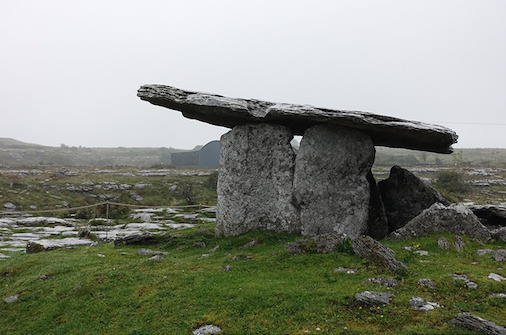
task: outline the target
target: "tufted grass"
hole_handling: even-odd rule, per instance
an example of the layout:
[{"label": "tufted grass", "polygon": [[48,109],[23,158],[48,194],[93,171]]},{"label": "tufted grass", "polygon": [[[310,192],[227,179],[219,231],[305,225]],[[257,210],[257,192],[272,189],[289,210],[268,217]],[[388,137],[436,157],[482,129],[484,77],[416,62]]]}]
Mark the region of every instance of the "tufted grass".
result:
[{"label": "tufted grass", "polygon": [[[436,334],[444,333],[467,334],[473,333],[447,324],[459,312],[467,311],[505,326],[506,316],[504,299],[490,299],[487,295],[504,291],[504,284],[486,278],[491,271],[506,277],[503,264],[493,261],[490,253],[479,258],[474,250],[487,247],[493,249],[504,248],[504,243],[489,243],[484,246],[464,237],[467,249],[460,253],[454,250],[442,251],[437,246],[437,237],[444,236],[451,241],[452,236],[440,234],[408,241],[383,243],[395,250],[399,258],[408,264],[410,270],[400,278],[399,285],[387,291],[394,294],[393,302],[387,306],[362,307],[353,300],[354,293],[367,290],[387,292],[385,288],[376,284],[361,284],[364,279],[379,275],[395,278],[392,274],[352,254],[345,248],[340,252],[325,255],[311,254],[292,256],[285,252],[284,245],[301,237],[294,235],[255,232],[239,237],[217,238],[212,235],[213,224],[205,224],[200,227],[178,232],[172,242],[163,241],[149,248],[169,252],[164,262],[154,263],[135,253],[139,247],[130,246],[116,247],[112,243],[70,250],[64,249],[34,254],[10,254],[13,258],[0,261],[0,299],[19,293],[20,299],[10,304],[1,301],[0,334],[189,334],[201,325],[210,323],[220,326],[225,334]],[[444,308],[427,312],[413,311],[407,303],[412,296],[419,296],[429,301],[441,304]],[[465,288],[464,283],[454,281],[448,273],[464,273],[480,286],[474,291]],[[417,285],[418,278],[431,278],[438,283],[434,290]],[[333,272],[339,266],[360,268],[359,273],[354,275]],[[404,245],[429,251],[429,256],[419,256],[402,249]],[[260,243],[246,250],[239,247],[254,239]],[[193,247],[195,242],[205,242],[206,248]],[[229,272],[221,272],[224,265],[233,265]],[[40,274],[49,275],[50,279],[39,279]],[[217,251],[209,252],[215,245],[221,245]],[[202,254],[209,254],[208,258],[201,258]]]}]

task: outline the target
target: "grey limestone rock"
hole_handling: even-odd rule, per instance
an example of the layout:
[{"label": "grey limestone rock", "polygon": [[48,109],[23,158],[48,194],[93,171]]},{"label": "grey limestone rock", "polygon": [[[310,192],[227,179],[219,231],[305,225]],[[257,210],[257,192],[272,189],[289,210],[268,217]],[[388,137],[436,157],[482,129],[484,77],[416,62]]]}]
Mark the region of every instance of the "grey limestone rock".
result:
[{"label": "grey limestone rock", "polygon": [[281,124],[288,127],[297,135],[303,135],[305,130],[317,124],[328,123],[359,129],[370,136],[376,145],[424,150],[450,154],[452,150],[451,145],[457,142],[458,137],[454,131],[444,127],[364,112],[325,109],[306,105],[299,105],[283,103],[276,103],[251,99],[239,99],[206,93],[188,91],[165,85],[143,85],[138,91],[137,96],[153,104],[180,111],[185,117],[198,120],[212,124],[231,128],[248,123],[267,122]]},{"label": "grey limestone rock", "polygon": [[356,293],[355,296],[355,300],[359,302],[360,303],[367,305],[378,305],[389,304],[391,301],[393,295],[388,293],[381,292],[363,291],[365,292]]},{"label": "grey limestone rock", "polygon": [[493,335],[506,335],[506,328],[484,319],[474,315],[470,313],[459,313],[450,322],[455,325],[459,326],[464,327],[473,331],[478,331],[486,334]]},{"label": "grey limestone rock", "polygon": [[454,236],[453,245],[457,252],[460,252],[464,250],[465,248],[465,243],[461,237],[459,236]]},{"label": "grey limestone rock", "polygon": [[421,287],[422,286],[429,288],[436,288],[436,282],[428,278],[420,278],[418,279],[418,283]]},{"label": "grey limestone rock", "polygon": [[445,204],[449,204],[437,191],[417,177],[409,171],[399,166],[393,166],[390,171],[389,178],[381,181],[378,184],[379,189],[388,220],[389,233],[402,227],[418,215],[425,209],[437,202]]},{"label": "grey limestone rock", "polygon": [[222,330],[218,326],[212,325],[204,325],[199,328],[193,331],[193,334],[196,335],[200,335],[217,334],[221,332]]},{"label": "grey limestone rock", "polygon": [[168,253],[169,252],[165,252],[154,250],[142,248],[140,249],[138,249],[137,252],[138,255],[167,255]]},{"label": "grey limestone rock", "polygon": [[488,253],[494,253],[494,250],[490,249],[486,248],[488,249],[480,249],[476,250],[476,253],[479,255],[477,256],[482,256]]},{"label": "grey limestone rock", "polygon": [[356,254],[363,258],[364,258],[381,266],[387,268],[394,273],[397,273],[405,271],[408,268],[407,265],[397,259],[394,251],[368,236],[362,236],[355,239],[352,244],[352,247]]},{"label": "grey limestone rock", "polygon": [[165,258],[159,255],[155,255],[153,256],[149,258],[148,257],[148,261],[155,262],[160,262],[165,260]]},{"label": "grey limestone rock", "polygon": [[425,210],[403,227],[391,233],[387,238],[394,240],[399,240],[425,236],[437,232],[447,232],[485,240],[489,239],[490,235],[487,229],[470,210],[461,204],[453,204],[447,207],[440,203],[436,203]]},{"label": "grey limestone rock", "polygon": [[505,242],[506,242],[506,227],[500,227],[502,228],[495,229],[491,231],[491,234],[492,238]]},{"label": "grey limestone rock", "polygon": [[290,144],[293,136],[289,129],[283,126],[267,124],[248,124],[236,127],[221,138],[220,161],[220,170],[217,190],[218,196],[216,226],[216,232],[218,236],[233,236],[240,235],[253,230],[267,230],[279,232],[299,232],[300,228],[297,211],[292,203],[295,154]]},{"label": "grey limestone rock", "polygon": [[439,237],[441,238],[438,238],[437,243],[440,249],[445,250],[449,250],[449,243],[447,239],[443,237]]},{"label": "grey limestone rock", "polygon": [[362,284],[373,283],[379,284],[388,287],[393,287],[397,285],[398,283],[398,281],[397,280],[393,278],[389,278],[380,276],[377,277],[369,278],[363,281]]},{"label": "grey limestone rock", "polygon": [[328,233],[345,234],[351,238],[367,233],[369,218],[370,186],[367,177],[374,161],[375,150],[371,139],[362,132],[348,128],[331,125],[317,125],[307,130],[301,142],[295,163],[294,190],[294,198],[297,206],[300,210],[300,218],[302,235],[318,235]]},{"label": "grey limestone rock", "polygon": [[506,262],[506,249],[499,249],[494,253],[493,258],[495,261],[502,262]]},{"label": "grey limestone rock", "polygon": [[16,294],[14,295],[4,299],[4,302],[7,303],[11,303],[17,301],[19,297],[19,294]]},{"label": "grey limestone rock", "polygon": [[441,307],[438,303],[429,302],[419,297],[412,297],[409,302],[410,305],[413,309],[418,310],[427,311],[432,310],[436,308],[440,308]]}]

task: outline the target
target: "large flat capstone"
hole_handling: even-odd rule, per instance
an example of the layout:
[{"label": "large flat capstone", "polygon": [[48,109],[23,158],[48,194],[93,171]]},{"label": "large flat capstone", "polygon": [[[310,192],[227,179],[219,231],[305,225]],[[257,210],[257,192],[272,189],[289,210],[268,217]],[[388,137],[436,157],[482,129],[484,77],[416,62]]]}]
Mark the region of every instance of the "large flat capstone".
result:
[{"label": "large flat capstone", "polygon": [[143,85],[138,91],[137,96],[153,104],[180,111],[185,117],[202,121],[212,124],[232,128],[239,125],[258,122],[279,124],[287,127],[296,135],[303,135],[306,129],[321,123],[330,123],[360,130],[371,138],[374,145],[404,148],[442,153],[449,153],[453,151],[451,145],[457,142],[458,135],[452,130],[445,127],[365,112],[355,111],[336,110],[303,105],[270,102],[252,99],[240,99],[205,93],[188,91],[165,85]]}]

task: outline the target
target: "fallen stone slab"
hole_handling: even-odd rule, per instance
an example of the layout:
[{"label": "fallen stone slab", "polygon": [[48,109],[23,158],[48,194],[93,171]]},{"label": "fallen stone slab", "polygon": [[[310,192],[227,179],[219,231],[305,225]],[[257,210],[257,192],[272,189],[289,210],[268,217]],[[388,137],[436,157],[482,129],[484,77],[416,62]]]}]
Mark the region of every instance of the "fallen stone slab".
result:
[{"label": "fallen stone slab", "polygon": [[408,269],[407,265],[397,259],[394,251],[368,236],[361,236],[354,240],[352,244],[352,248],[357,255],[381,266],[387,268],[394,273],[401,273]]},{"label": "fallen stone slab", "polygon": [[376,305],[381,305],[385,304],[386,305],[390,303],[393,295],[388,293],[381,292],[367,291],[363,291],[365,292],[356,293],[355,296],[355,300],[360,303],[362,304],[375,306]]},{"label": "fallen stone slab", "polygon": [[440,308],[442,307],[438,304],[433,302],[429,302],[425,300],[420,297],[412,297],[409,302],[410,306],[414,309],[417,310],[427,311],[432,310],[436,308]]},{"label": "fallen stone slab", "polygon": [[93,241],[84,239],[74,238],[65,238],[61,239],[42,239],[35,241],[29,241],[26,245],[26,253],[35,253],[45,251],[50,251],[56,249],[65,247],[82,246],[96,245],[98,243]]},{"label": "fallen stone slab", "polygon": [[438,232],[447,232],[485,240],[490,239],[490,234],[488,230],[468,208],[461,204],[452,204],[448,207],[440,203],[436,203],[426,209],[422,212],[403,227],[391,233],[387,238],[391,240],[401,240],[425,236]]},{"label": "fallen stone slab", "polygon": [[484,319],[474,315],[470,313],[458,313],[455,318],[450,321],[453,325],[464,327],[473,331],[478,331],[486,334],[495,335],[502,335],[506,334],[506,328]]},{"label": "fallen stone slab", "polygon": [[379,192],[383,203],[388,221],[388,231],[389,233],[404,226],[423,211],[435,203],[439,202],[449,206],[448,201],[442,197],[440,193],[408,170],[398,166],[393,166],[387,179],[383,180],[378,183]]},{"label": "fallen stone slab", "polygon": [[458,135],[452,130],[445,127],[364,112],[335,110],[304,105],[271,102],[252,99],[237,99],[218,95],[184,90],[164,85],[142,85],[138,91],[137,96],[141,99],[156,105],[180,111],[186,118],[195,119],[215,125],[231,128],[248,123],[274,123],[283,125],[291,129],[294,134],[303,135],[305,130],[317,124],[326,123],[331,123],[350,128],[357,129],[370,136],[375,145],[404,148],[442,153],[452,153],[451,145],[457,142]]}]

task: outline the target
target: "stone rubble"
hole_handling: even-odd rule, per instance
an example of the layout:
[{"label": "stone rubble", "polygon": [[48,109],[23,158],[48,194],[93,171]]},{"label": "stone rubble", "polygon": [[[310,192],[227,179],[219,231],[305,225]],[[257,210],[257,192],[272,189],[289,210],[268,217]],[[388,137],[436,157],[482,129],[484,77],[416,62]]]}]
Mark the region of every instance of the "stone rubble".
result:
[{"label": "stone rubble", "polygon": [[438,304],[433,302],[429,302],[419,297],[414,296],[410,299],[409,303],[412,308],[416,310],[427,311],[433,310],[433,309],[442,307]]}]

